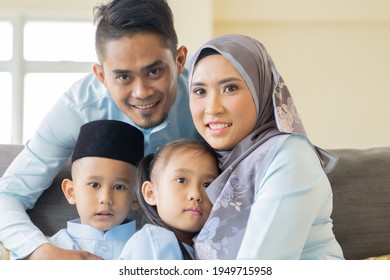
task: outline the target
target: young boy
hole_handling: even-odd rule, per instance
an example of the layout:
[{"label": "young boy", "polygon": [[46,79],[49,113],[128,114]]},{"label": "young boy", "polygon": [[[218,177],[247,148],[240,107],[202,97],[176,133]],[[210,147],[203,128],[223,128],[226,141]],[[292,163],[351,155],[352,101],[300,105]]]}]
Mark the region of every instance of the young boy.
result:
[{"label": "young boy", "polygon": [[81,127],[79,136],[71,159],[72,163],[72,179],[65,179],[62,183],[62,189],[69,203],[76,206],[80,218],[68,221],[67,228],[60,231],[50,238],[51,243],[63,249],[80,250],[87,251],[104,259],[117,259],[128,239],[132,236],[136,229],[135,221],[126,220],[132,204],[133,183],[135,167],[144,154],[144,138],[142,132],[129,124],[119,121],[107,120],[91,121]]}]

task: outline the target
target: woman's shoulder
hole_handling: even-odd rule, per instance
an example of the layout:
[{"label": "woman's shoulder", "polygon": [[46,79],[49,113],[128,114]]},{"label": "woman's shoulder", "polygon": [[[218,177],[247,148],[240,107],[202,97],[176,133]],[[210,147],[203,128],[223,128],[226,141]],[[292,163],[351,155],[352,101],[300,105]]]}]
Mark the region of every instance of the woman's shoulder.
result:
[{"label": "woman's shoulder", "polygon": [[293,149],[293,150],[297,149],[302,150],[310,150],[314,151],[314,147],[306,136],[298,134],[291,134],[287,136],[281,147],[282,148],[289,149]]}]

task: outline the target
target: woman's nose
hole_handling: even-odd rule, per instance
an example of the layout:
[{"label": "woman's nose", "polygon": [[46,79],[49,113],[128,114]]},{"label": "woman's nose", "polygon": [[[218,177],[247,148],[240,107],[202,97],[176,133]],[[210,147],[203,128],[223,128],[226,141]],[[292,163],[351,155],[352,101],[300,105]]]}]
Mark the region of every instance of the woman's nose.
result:
[{"label": "woman's nose", "polygon": [[219,114],[223,112],[223,106],[220,99],[219,95],[215,94],[217,95],[210,95],[210,97],[206,100],[205,113],[211,115],[215,115]]}]

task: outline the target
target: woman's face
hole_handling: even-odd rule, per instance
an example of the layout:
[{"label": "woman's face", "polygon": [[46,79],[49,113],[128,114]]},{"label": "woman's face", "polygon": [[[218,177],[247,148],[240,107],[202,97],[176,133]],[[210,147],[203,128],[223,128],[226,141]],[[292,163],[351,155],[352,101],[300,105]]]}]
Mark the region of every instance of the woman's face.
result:
[{"label": "woman's face", "polygon": [[191,82],[190,97],[190,109],[196,128],[201,135],[214,149],[221,150],[230,150],[249,134],[254,130],[256,122],[256,111],[254,102],[251,94],[244,80],[229,61],[221,55],[215,54],[202,58],[195,66]]}]

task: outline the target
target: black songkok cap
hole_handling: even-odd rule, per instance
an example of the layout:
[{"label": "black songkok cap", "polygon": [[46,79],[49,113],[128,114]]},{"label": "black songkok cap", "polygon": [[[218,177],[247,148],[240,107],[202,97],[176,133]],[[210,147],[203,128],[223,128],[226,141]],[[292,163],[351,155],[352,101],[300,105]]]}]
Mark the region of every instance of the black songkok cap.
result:
[{"label": "black songkok cap", "polygon": [[144,155],[144,137],[142,132],[135,127],[125,122],[113,120],[99,120],[95,121],[92,121],[81,126],[80,131],[72,156],[71,161],[73,162],[78,159],[85,157],[100,157],[123,161],[127,162],[133,165],[137,165]]}]

